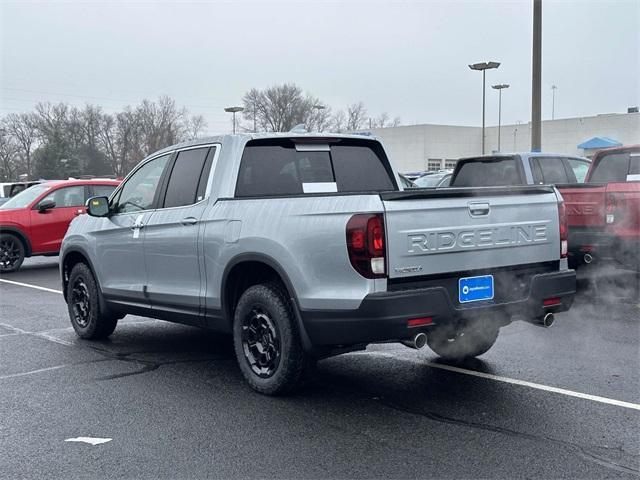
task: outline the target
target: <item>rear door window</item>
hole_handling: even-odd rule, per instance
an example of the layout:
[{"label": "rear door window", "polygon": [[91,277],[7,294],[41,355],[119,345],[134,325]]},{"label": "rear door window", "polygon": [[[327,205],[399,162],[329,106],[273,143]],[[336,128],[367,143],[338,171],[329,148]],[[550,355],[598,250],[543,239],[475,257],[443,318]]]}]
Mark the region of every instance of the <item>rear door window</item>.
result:
[{"label": "rear door window", "polygon": [[314,150],[313,146],[297,149],[291,140],[250,141],[245,148],[241,162],[236,189],[236,197],[300,195],[306,193],[355,192],[391,190],[396,188],[385,166],[385,160],[377,150],[374,142],[342,141]]},{"label": "rear door window", "polygon": [[589,180],[589,183],[598,183],[621,182],[626,181],[626,178],[629,171],[629,162],[630,156],[628,152],[621,153],[613,153],[602,156],[596,164]]},{"label": "rear door window", "polygon": [[451,186],[460,187],[504,186],[514,185],[518,185],[522,184],[522,178],[520,170],[514,157],[494,157],[492,158],[482,158],[467,160],[459,162],[457,171],[452,179]]},{"label": "rear door window", "polygon": [[179,152],[173,166],[172,171],[167,186],[164,202],[164,208],[176,207],[190,205],[196,202],[198,187],[208,153],[210,148],[206,148],[192,149]]},{"label": "rear door window", "polygon": [[535,183],[554,184],[576,183],[572,176],[570,180],[564,165],[563,159],[558,157],[535,157],[530,159],[530,163],[537,163],[540,169],[532,168]]}]

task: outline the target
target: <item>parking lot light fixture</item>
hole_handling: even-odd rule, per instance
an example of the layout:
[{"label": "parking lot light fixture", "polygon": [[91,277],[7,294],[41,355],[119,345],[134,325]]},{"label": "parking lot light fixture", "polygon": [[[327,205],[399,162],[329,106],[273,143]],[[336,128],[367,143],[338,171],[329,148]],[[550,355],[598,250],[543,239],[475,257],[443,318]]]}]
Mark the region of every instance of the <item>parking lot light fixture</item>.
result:
[{"label": "parking lot light fixture", "polygon": [[235,135],[236,131],[236,113],[241,112],[245,109],[244,108],[239,106],[232,106],[234,107],[230,107],[224,108],[224,111],[228,113],[232,113],[233,115],[233,132]]},{"label": "parking lot light fixture", "polygon": [[485,150],[485,84],[486,70],[491,69],[495,69],[499,67],[501,63],[493,61],[483,62],[468,65],[470,69],[475,70],[482,71],[483,76],[482,99],[482,153],[484,156]]},{"label": "parking lot light fixture", "polygon": [[499,84],[497,85],[493,85],[492,87],[493,89],[497,89],[499,93],[499,107],[498,130],[498,142],[497,151],[500,152],[501,150],[501,98],[502,90],[510,87],[509,86],[508,84]]}]

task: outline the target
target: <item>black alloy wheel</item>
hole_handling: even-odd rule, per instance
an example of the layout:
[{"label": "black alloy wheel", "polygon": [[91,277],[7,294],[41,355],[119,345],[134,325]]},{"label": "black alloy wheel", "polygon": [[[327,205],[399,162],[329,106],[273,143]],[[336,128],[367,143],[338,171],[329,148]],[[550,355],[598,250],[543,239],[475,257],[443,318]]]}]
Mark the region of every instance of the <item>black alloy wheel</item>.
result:
[{"label": "black alloy wheel", "polygon": [[75,278],[72,288],[72,293],[70,301],[72,308],[75,321],[80,328],[85,328],[89,325],[91,310],[91,303],[88,288],[84,279],[81,275]]},{"label": "black alloy wheel", "polygon": [[7,273],[17,270],[23,262],[25,253],[23,244],[18,238],[13,235],[7,234],[0,236],[0,272]]},{"label": "black alloy wheel", "polygon": [[261,306],[255,305],[248,314],[243,318],[242,325],[242,345],[245,358],[253,372],[258,376],[262,378],[270,378],[277,370],[281,356],[281,344],[278,329],[276,324],[271,318],[268,311]]}]

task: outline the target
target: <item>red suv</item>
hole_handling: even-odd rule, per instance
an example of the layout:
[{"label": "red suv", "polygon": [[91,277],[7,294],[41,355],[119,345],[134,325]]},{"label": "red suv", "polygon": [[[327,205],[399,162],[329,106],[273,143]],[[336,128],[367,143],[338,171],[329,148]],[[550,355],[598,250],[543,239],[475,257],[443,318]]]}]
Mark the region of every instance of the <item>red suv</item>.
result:
[{"label": "red suv", "polygon": [[31,187],[18,194],[0,206],[0,273],[12,272],[19,269],[25,257],[40,255],[57,255],[69,224],[76,216],[85,213],[85,204],[87,199],[94,196],[109,196],[120,182],[116,180],[93,179],[85,180],[47,181]]}]

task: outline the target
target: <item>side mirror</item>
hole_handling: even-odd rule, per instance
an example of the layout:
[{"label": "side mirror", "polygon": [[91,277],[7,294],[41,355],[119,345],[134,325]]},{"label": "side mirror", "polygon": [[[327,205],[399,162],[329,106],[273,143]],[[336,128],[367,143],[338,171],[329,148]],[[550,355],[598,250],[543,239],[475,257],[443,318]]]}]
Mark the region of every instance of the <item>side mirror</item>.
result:
[{"label": "side mirror", "polygon": [[55,201],[50,200],[46,200],[41,202],[38,204],[38,209],[39,213],[44,213],[48,210],[55,208],[56,204]]},{"label": "side mirror", "polygon": [[88,214],[95,217],[107,217],[109,214],[109,201],[107,197],[103,196],[89,198],[86,204]]}]

